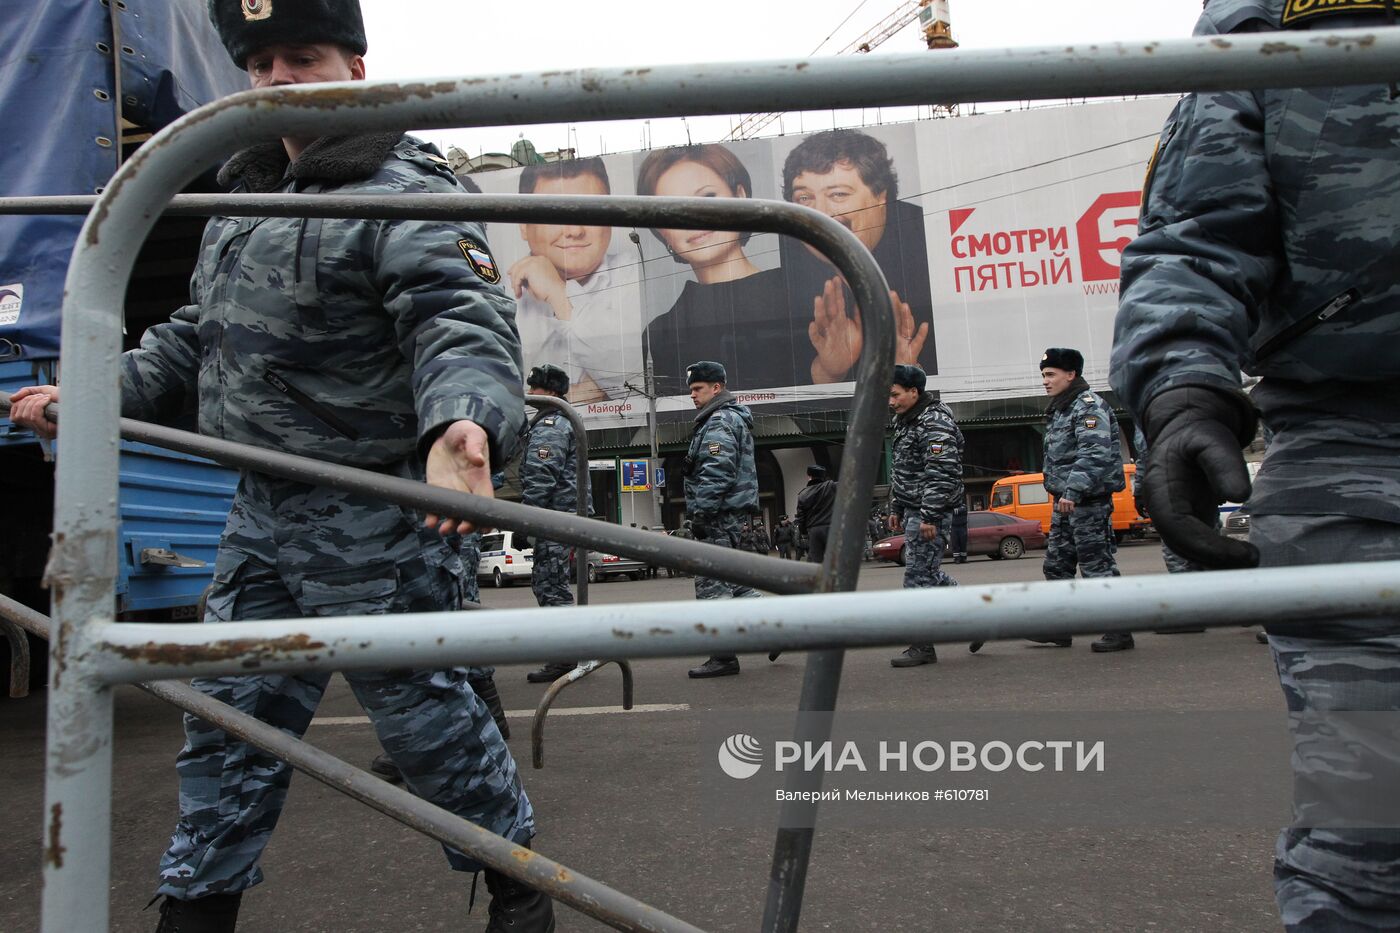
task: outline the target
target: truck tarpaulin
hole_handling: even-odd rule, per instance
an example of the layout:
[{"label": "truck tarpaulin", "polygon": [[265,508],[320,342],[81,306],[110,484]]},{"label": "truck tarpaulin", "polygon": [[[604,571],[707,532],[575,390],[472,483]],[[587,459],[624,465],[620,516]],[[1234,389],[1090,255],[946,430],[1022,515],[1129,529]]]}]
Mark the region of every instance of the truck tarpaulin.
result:
[{"label": "truck tarpaulin", "polygon": [[[4,113],[6,145],[0,152],[0,196],[90,195],[106,184],[118,166],[121,134],[117,116],[118,96],[125,119],[144,132],[156,131],[192,109],[248,86],[247,77],[232,64],[207,18],[204,0],[125,0],[108,4],[92,0],[31,0],[22,15],[0,16],[0,113]],[[84,218],[76,216],[0,216],[0,360],[39,360],[57,357],[62,290],[71,251]]]}]

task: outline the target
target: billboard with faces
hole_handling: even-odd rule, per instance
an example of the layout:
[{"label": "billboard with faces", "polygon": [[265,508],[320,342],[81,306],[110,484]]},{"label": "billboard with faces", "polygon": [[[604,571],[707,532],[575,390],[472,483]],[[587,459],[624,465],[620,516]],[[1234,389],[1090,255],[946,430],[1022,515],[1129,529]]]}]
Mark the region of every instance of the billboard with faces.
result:
[{"label": "billboard with faces", "polygon": [[[1135,227],[1143,173],[1171,101],[1149,99],[988,115],[619,154],[473,175],[484,192],[740,197],[788,200],[829,214],[852,230],[877,260],[891,289],[897,324],[896,361],[921,364],[947,399],[955,401],[1041,394],[1037,361],[1046,345],[1081,348],[1091,383],[1105,381],[1116,300],[1118,257]],[[570,373],[572,399],[595,427],[643,422],[647,410],[645,369],[649,358],[660,411],[681,418],[692,410],[684,377],[688,363],[711,358],[727,366],[730,390],[761,413],[844,407],[861,347],[859,317],[847,285],[830,264],[799,242],[769,234],[587,227],[575,224],[489,225],[489,245],[514,297],[527,367],[552,362]]]}]

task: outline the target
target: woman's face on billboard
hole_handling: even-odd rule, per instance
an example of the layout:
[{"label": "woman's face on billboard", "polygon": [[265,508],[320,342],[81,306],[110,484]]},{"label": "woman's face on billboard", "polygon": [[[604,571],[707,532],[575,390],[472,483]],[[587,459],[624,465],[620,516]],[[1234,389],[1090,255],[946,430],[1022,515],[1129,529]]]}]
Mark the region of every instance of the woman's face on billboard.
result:
[{"label": "woman's face on billboard", "polygon": [[[721,175],[706,165],[693,161],[681,161],[664,171],[657,180],[655,194],[659,196],[702,197],[749,197],[741,185],[737,191],[731,188]],[[739,234],[732,232],[661,229],[659,233],[670,250],[681,259],[693,266],[706,265],[731,258],[740,249]]]}]

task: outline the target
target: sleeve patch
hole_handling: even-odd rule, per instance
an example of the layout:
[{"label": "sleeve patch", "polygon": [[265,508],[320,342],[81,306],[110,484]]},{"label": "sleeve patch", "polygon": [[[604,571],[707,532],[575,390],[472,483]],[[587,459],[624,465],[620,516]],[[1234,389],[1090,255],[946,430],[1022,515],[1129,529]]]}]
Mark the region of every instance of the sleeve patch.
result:
[{"label": "sleeve patch", "polygon": [[1098,426],[1099,420],[1097,417],[1091,416],[1084,419],[1084,426],[1088,429],[1093,429]]},{"label": "sleeve patch", "polygon": [[549,447],[541,446],[536,451],[537,456],[542,460],[547,460],[551,459],[552,454]]},{"label": "sleeve patch", "polygon": [[491,255],[484,246],[469,238],[464,238],[457,241],[458,246],[472,270],[484,281],[491,285],[499,282],[501,277],[499,269]]},{"label": "sleeve patch", "polygon": [[717,455],[721,452],[722,446],[720,443],[710,443],[708,446],[708,450],[711,455]]},{"label": "sleeve patch", "polygon": [[933,455],[940,455],[944,449],[944,445],[940,444],[930,444],[929,453]]}]

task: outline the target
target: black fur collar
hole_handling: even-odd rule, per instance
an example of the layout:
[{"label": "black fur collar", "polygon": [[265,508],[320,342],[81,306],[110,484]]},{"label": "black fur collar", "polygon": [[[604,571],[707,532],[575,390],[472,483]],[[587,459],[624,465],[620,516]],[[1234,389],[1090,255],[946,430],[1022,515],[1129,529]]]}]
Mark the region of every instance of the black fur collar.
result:
[{"label": "black fur collar", "polygon": [[294,163],[290,163],[285,148],[280,140],[257,145],[236,153],[220,170],[217,181],[225,187],[232,187],[241,181],[248,192],[266,192],[276,190],[287,177],[305,181],[349,182],[370,177],[402,137],[398,132],[353,136],[333,136],[320,138],[311,143]]}]

